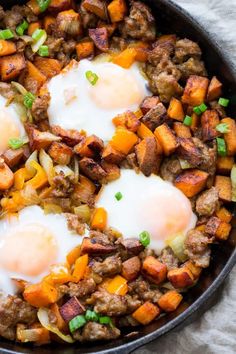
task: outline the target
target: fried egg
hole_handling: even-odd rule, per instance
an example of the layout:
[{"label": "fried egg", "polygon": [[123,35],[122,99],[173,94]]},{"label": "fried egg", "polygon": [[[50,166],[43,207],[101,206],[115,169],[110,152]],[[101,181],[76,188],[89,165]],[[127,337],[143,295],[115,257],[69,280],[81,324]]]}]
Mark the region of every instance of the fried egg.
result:
[{"label": "fried egg", "polygon": [[10,138],[23,138],[25,135],[25,131],[22,123],[17,112],[15,105],[13,104],[6,106],[7,100],[7,99],[0,95],[0,154],[1,154],[9,147],[8,143]]},{"label": "fried egg", "polygon": [[[73,129],[86,131],[88,135],[95,134],[105,141],[109,140],[113,134],[114,130],[112,119],[117,115],[129,110],[133,111],[137,110],[140,104],[145,97],[150,94],[147,88],[147,82],[141,73],[138,64],[134,63],[128,70],[110,62],[91,61],[84,59],[63,71],[58,75],[52,78],[48,85],[48,90],[51,97],[48,113],[50,125],[58,125],[65,129]],[[96,74],[98,79],[96,83],[92,86],[85,73]]]},{"label": "fried egg", "polygon": [[0,221],[0,290],[10,293],[14,293],[10,280],[12,278],[20,279],[36,283],[40,281],[45,275],[49,273],[49,269],[51,265],[65,263],[67,254],[76,246],[81,243],[81,236],[68,230],[67,223],[65,216],[58,214],[44,214],[44,211],[38,206],[29,206],[20,211],[17,217],[7,217]]},{"label": "fried egg", "polygon": [[[134,237],[138,237],[141,232],[146,231],[150,234],[151,239],[150,248],[154,249],[158,255],[166,245],[165,240],[170,237],[180,232],[185,233],[196,226],[197,216],[193,213],[189,199],[178,189],[170,183],[155,175],[146,177],[142,174],[137,174],[132,170],[121,170],[120,178],[103,187],[99,195],[96,206],[105,208],[108,214],[108,225],[115,228],[122,233],[124,238]],[[119,191],[123,197],[118,201],[115,196]]]}]

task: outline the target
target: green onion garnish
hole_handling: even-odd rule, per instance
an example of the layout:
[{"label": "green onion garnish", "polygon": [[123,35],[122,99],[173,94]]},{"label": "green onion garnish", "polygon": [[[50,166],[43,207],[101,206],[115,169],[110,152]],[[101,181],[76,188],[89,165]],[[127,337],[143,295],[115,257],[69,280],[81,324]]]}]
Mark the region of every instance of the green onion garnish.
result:
[{"label": "green onion garnish", "polygon": [[115,195],[116,200],[119,201],[121,200],[123,196],[121,192],[117,192]]},{"label": "green onion garnish", "polygon": [[85,319],[88,321],[92,321],[97,322],[99,320],[99,316],[98,315],[95,311],[89,310],[87,310],[85,315]]},{"label": "green onion garnish", "polygon": [[79,315],[75,317],[69,322],[69,328],[71,332],[73,332],[80,328],[86,324],[86,321],[85,316],[81,315]]},{"label": "green onion garnish", "polygon": [[37,3],[40,9],[40,12],[42,12],[46,11],[48,7],[50,4],[51,0],[37,0]]},{"label": "green onion garnish", "polygon": [[197,106],[194,107],[193,110],[197,115],[200,115],[206,111],[208,107],[204,104],[206,103],[202,103],[201,105]]},{"label": "green onion garnish", "polygon": [[219,98],[218,102],[221,106],[226,107],[229,105],[229,99],[224,98],[220,97],[222,98]]},{"label": "green onion garnish", "polygon": [[1,30],[0,33],[0,39],[4,39],[5,40],[14,38],[14,33],[9,29],[4,29],[6,30]]},{"label": "green onion garnish", "polygon": [[10,140],[9,138],[8,144],[11,149],[16,150],[22,147],[26,142],[26,141],[20,138],[11,138]]},{"label": "green onion garnish", "polygon": [[226,156],[227,154],[227,150],[225,140],[222,138],[216,138],[217,142],[217,149],[218,155],[222,156]]},{"label": "green onion garnish", "polygon": [[28,93],[24,95],[24,105],[28,108],[32,108],[33,103],[36,98],[36,96],[30,92],[28,92]]},{"label": "green onion garnish", "polygon": [[29,26],[27,21],[26,20],[22,20],[24,21],[19,25],[16,27],[16,33],[20,36],[24,35],[24,32],[28,27]]},{"label": "green onion garnish", "polygon": [[35,41],[37,41],[44,35],[45,31],[45,30],[37,28],[33,33],[32,35],[32,39]]},{"label": "green onion garnish", "polygon": [[217,125],[216,128],[217,131],[224,134],[224,133],[228,133],[229,131],[229,125],[226,123],[221,123]]},{"label": "green onion garnish", "polygon": [[85,74],[88,81],[93,85],[95,85],[98,80],[98,78],[97,74],[92,72],[93,71],[87,71]]},{"label": "green onion garnish", "polygon": [[150,243],[150,234],[146,231],[142,231],[144,232],[140,233],[139,238],[141,244],[145,247],[147,247]]},{"label": "green onion garnish", "polygon": [[102,316],[100,317],[99,318],[99,323],[103,324],[107,324],[112,325],[112,321],[110,317],[108,316]]},{"label": "green onion garnish", "polygon": [[191,126],[192,122],[192,117],[191,117],[187,115],[186,115],[184,119],[183,124],[187,126]]},{"label": "green onion garnish", "polygon": [[42,57],[48,57],[49,55],[49,49],[47,45],[44,45],[40,46],[40,47],[38,51],[38,54]]}]

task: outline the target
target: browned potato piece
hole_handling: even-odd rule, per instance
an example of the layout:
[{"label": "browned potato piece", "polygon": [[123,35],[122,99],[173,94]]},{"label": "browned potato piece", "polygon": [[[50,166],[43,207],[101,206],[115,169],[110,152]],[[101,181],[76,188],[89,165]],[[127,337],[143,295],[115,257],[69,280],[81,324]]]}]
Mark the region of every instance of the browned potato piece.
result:
[{"label": "browned potato piece", "polygon": [[3,81],[7,81],[15,79],[19,76],[23,69],[25,69],[26,65],[25,59],[23,54],[16,54],[12,55],[6,56],[0,59],[0,64],[1,80]]},{"label": "browned potato piece", "polygon": [[230,118],[225,118],[221,120],[221,123],[226,123],[228,126],[229,132],[224,134],[224,138],[226,143],[227,149],[227,155],[230,156],[234,156],[236,153],[236,123],[234,119]]},{"label": "browned potato piece", "polygon": [[179,100],[173,97],[172,98],[170,102],[169,107],[167,111],[169,117],[176,120],[181,121],[183,121],[184,117],[184,112],[182,104]]},{"label": "browned potato piece", "polygon": [[103,149],[104,145],[102,140],[95,135],[92,135],[88,137],[83,139],[81,142],[74,147],[74,151],[82,157],[92,157],[95,155],[100,153]]},{"label": "browned potato piece", "polygon": [[108,6],[108,12],[112,23],[117,22],[119,22],[123,20],[127,12],[127,8],[126,1],[124,0],[112,0]]},{"label": "browned potato piece", "polygon": [[59,30],[60,31],[64,32],[70,34],[68,35],[76,36],[80,35],[82,30],[81,26],[80,15],[72,9],[70,9],[58,13],[57,17],[56,18],[56,25]]},{"label": "browned potato piece", "polygon": [[182,268],[177,268],[169,271],[167,275],[167,277],[168,279],[175,288],[184,288],[193,285],[194,281],[194,277],[190,270],[188,268],[184,267]]},{"label": "browned potato piece", "polygon": [[207,92],[209,81],[207,78],[195,75],[191,75],[187,81],[182,98],[182,102],[186,104],[188,104],[192,106],[197,106],[203,103],[205,99]]},{"label": "browned potato piece", "polygon": [[179,188],[188,198],[192,197],[196,195],[203,190],[206,185],[207,179],[209,174],[205,172],[197,169],[192,169],[190,170],[185,171],[176,177],[174,184],[177,188]]},{"label": "browned potato piece", "polygon": [[100,0],[84,0],[83,3],[83,7],[88,11],[95,14],[97,16],[104,20],[108,19],[107,18],[107,14],[105,2]]},{"label": "browned potato piece", "polygon": [[185,267],[190,270],[190,271],[194,277],[194,279],[197,279],[200,275],[202,271],[202,268],[196,265],[191,261],[190,260],[184,263],[184,267]]},{"label": "browned potato piece", "polygon": [[13,185],[14,181],[14,175],[13,173],[6,163],[2,162],[2,160],[1,158],[0,165],[0,190],[3,191],[7,190],[8,189]]},{"label": "browned potato piece", "polygon": [[50,147],[48,151],[49,154],[53,160],[57,163],[61,165],[68,165],[70,162],[72,155],[73,157],[73,153],[72,149],[65,144],[60,142],[53,142]]},{"label": "browned potato piece", "polygon": [[229,156],[222,157],[218,156],[216,163],[217,172],[218,172],[223,175],[229,175],[233,166],[234,162],[234,158]]},{"label": "browned potato piece", "polygon": [[158,165],[158,159],[156,143],[156,139],[153,137],[146,137],[148,138],[143,139],[139,144],[135,146],[135,150],[139,167],[145,176],[148,176],[152,173],[157,173]]},{"label": "browned potato piece", "polygon": [[178,145],[177,140],[174,134],[167,124],[164,123],[156,128],[154,132],[154,133],[163,149],[165,155],[168,156],[173,153],[176,149]]},{"label": "browned potato piece", "polygon": [[83,138],[84,140],[84,135],[78,131],[73,129],[67,130],[64,129],[59,126],[54,125],[54,126],[50,127],[52,128],[52,133],[59,136],[62,140],[63,142],[72,147],[79,143]]},{"label": "browned potato piece", "polygon": [[20,161],[24,154],[24,152],[23,148],[20,148],[16,150],[10,149],[6,150],[2,156],[2,157],[8,166],[11,168],[18,164]]},{"label": "browned potato piece", "polygon": [[222,83],[218,80],[216,76],[214,76],[211,80],[208,88],[207,97],[207,102],[215,100],[221,96],[222,92]]},{"label": "browned potato piece", "polygon": [[140,106],[140,108],[142,111],[144,115],[151,109],[155,107],[156,107],[157,104],[160,103],[160,100],[158,96],[149,96],[151,97],[146,97],[142,102]]},{"label": "browned potato piece", "polygon": [[206,110],[203,114],[201,118],[202,131],[202,135],[203,141],[206,141],[215,139],[219,134],[216,129],[216,126],[220,123],[219,116],[216,110]]},{"label": "browned potato piece", "polygon": [[42,132],[37,129],[32,125],[30,124],[26,124],[25,127],[27,133],[29,138],[29,143],[31,150],[38,150],[46,148],[51,145],[52,142],[59,141],[62,139],[48,132]]},{"label": "browned potato piece", "polygon": [[104,169],[96,162],[94,160],[90,158],[84,157],[84,158],[80,160],[79,165],[82,172],[84,174],[91,179],[96,181],[100,181],[102,180],[106,177],[106,173]]},{"label": "browned potato piece", "polygon": [[143,273],[149,277],[155,284],[158,284],[162,282],[166,279],[167,269],[167,268],[166,264],[160,262],[159,260],[152,256],[147,256],[144,261],[143,264],[142,269]]},{"label": "browned potato piece", "polygon": [[96,47],[102,51],[106,52],[107,50],[108,52],[108,33],[107,28],[103,27],[100,28],[90,29],[89,30],[89,35],[90,37],[93,41]]},{"label": "browned potato piece", "polygon": [[188,161],[191,165],[195,166],[199,165],[202,161],[202,156],[200,151],[194,143],[192,139],[193,138],[180,138],[178,139],[179,145],[176,151],[178,156]]},{"label": "browned potato piece", "polygon": [[123,113],[118,115],[112,119],[113,124],[117,127],[120,126],[122,126],[135,133],[136,133],[141,123],[140,122],[140,121],[135,114],[131,111],[127,111]]},{"label": "browned potato piece", "polygon": [[54,13],[69,9],[72,7],[72,0],[51,0],[50,4],[48,8],[49,11]]},{"label": "browned potato piece", "polygon": [[100,255],[104,255],[112,253],[115,251],[116,251],[116,247],[112,245],[103,245],[93,241],[95,241],[93,238],[93,240],[87,237],[84,237],[81,246],[81,255],[86,254],[86,253],[93,256]]},{"label": "browned potato piece", "polygon": [[178,122],[174,122],[173,125],[173,130],[174,130],[176,135],[178,136],[176,137],[185,138],[191,138],[191,132],[190,128],[182,123]]},{"label": "browned potato piece", "polygon": [[101,164],[102,168],[105,170],[106,174],[105,178],[102,181],[103,183],[107,183],[117,179],[120,177],[120,171],[119,167],[115,164],[107,163],[106,161],[102,161]]},{"label": "browned potato piece", "polygon": [[109,144],[104,148],[102,155],[102,157],[106,162],[111,163],[118,164],[123,160],[125,159],[125,155],[122,153],[116,150]]},{"label": "browned potato piece", "polygon": [[133,280],[137,277],[139,273],[141,268],[141,264],[140,260],[138,256],[135,256],[131,258],[122,263],[122,276],[129,281]]},{"label": "browned potato piece", "polygon": [[230,177],[223,176],[219,175],[218,174],[215,178],[215,186],[218,190],[220,199],[225,202],[231,202],[232,200],[232,188],[231,181]]},{"label": "browned potato piece", "polygon": [[208,221],[205,228],[205,232],[215,237],[220,240],[226,240],[229,236],[232,226],[228,223],[225,222],[221,220],[217,217],[213,216]]}]

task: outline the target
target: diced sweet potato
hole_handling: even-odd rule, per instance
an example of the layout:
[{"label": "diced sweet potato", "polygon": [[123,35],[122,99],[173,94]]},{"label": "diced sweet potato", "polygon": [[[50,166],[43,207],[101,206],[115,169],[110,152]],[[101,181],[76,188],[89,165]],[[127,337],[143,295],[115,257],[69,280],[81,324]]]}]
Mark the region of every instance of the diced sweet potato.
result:
[{"label": "diced sweet potato", "polygon": [[162,295],[158,301],[158,306],[159,304],[160,308],[166,312],[171,312],[176,310],[183,298],[182,295],[175,290],[169,290],[171,291],[167,291],[164,295]]},{"label": "diced sweet potato", "polygon": [[10,168],[8,166],[3,160],[4,159],[0,158],[1,159],[0,164],[0,191],[4,191],[8,189],[13,185],[14,181],[14,175]]},{"label": "diced sweet potato", "polygon": [[175,288],[184,288],[193,285],[194,281],[194,277],[190,270],[185,267],[181,268],[179,268],[173,269],[168,272],[167,277],[168,279]]},{"label": "diced sweet potato", "polygon": [[122,276],[129,281],[134,280],[138,275],[140,271],[141,267],[141,263],[139,257],[135,256],[131,258],[130,258],[122,263]]},{"label": "diced sweet potato", "polygon": [[135,62],[136,58],[136,49],[134,48],[130,48],[128,47],[119,53],[113,56],[115,57],[112,58],[112,62],[126,69],[130,68],[133,63]]},{"label": "diced sweet potato", "polygon": [[26,69],[22,78],[22,83],[23,85],[26,89],[34,94],[37,94],[39,90],[45,82],[46,82],[47,78],[32,62],[28,61],[27,62]]},{"label": "diced sweet potato", "polygon": [[199,116],[195,113],[193,112],[191,116],[192,120],[192,122],[190,128],[194,133],[198,128],[200,121],[200,116]]},{"label": "diced sweet potato", "polygon": [[46,148],[53,142],[62,140],[61,139],[61,138],[54,135],[48,132],[42,132],[37,129],[32,125],[30,124],[26,124],[25,127],[27,133],[29,138],[29,142],[31,150],[38,150]]},{"label": "diced sweet potato", "polygon": [[229,126],[228,127],[229,132],[224,134],[224,138],[226,143],[227,149],[227,155],[230,156],[234,156],[236,153],[236,123],[234,119],[230,118],[225,118],[221,120],[221,123],[225,123]]},{"label": "diced sweet potato", "polygon": [[222,221],[227,222],[225,223],[230,223],[232,219],[233,216],[232,215],[226,208],[223,207],[221,208],[217,211],[216,212],[216,216]]},{"label": "diced sweet potato", "polygon": [[156,128],[157,127],[164,123],[167,119],[167,111],[165,107],[162,103],[158,103],[155,107],[151,108],[142,118],[141,121],[152,131],[154,131]]},{"label": "diced sweet potato", "polygon": [[98,243],[93,239],[87,238],[89,237],[84,237],[81,246],[81,255],[88,254],[92,256],[96,256],[110,254],[116,251],[117,248],[115,246],[111,245],[103,245],[99,243]]},{"label": "diced sweet potato", "polygon": [[27,3],[27,5],[35,15],[39,15],[41,11],[40,10],[39,4],[38,4],[37,0],[29,0]]},{"label": "diced sweet potato", "polygon": [[10,149],[6,150],[2,156],[2,157],[8,166],[11,168],[17,165],[23,157],[24,156],[24,152],[23,148],[20,148],[16,150]]},{"label": "diced sweet potato", "polygon": [[231,202],[232,200],[232,186],[230,177],[218,175],[215,178],[215,186],[218,190],[220,199],[225,202]]},{"label": "diced sweet potato", "polygon": [[221,223],[221,221],[218,217],[214,216],[212,216],[208,221],[205,227],[205,232],[209,234],[210,235],[215,236],[218,228]]},{"label": "diced sweet potato", "polygon": [[168,116],[173,119],[180,121],[183,121],[185,115],[183,109],[182,103],[177,99],[173,97],[172,98],[170,102],[169,107],[167,111]]},{"label": "diced sweet potato", "polygon": [[59,12],[56,18],[56,25],[59,31],[60,31],[70,34],[68,35],[76,36],[80,35],[82,30],[81,27],[80,15],[72,9],[71,9]]},{"label": "diced sweet potato", "polygon": [[230,173],[234,163],[234,158],[229,156],[222,157],[218,156],[216,163],[217,172],[223,175],[230,175]]},{"label": "diced sweet potato", "polygon": [[122,153],[115,149],[109,144],[107,144],[107,145],[104,149],[102,154],[102,158],[107,162],[110,163],[119,164],[121,161],[125,159],[125,154]]},{"label": "diced sweet potato", "polygon": [[216,239],[224,241],[225,240],[227,240],[230,234],[231,228],[232,230],[232,225],[228,223],[221,221],[221,222],[217,230],[215,235]]},{"label": "diced sweet potato", "polygon": [[229,236],[232,227],[230,224],[219,219],[218,217],[212,216],[208,221],[206,225],[205,232],[211,235],[216,237],[216,239],[222,240],[226,240]]},{"label": "diced sweet potato", "polygon": [[216,129],[216,126],[220,123],[219,116],[216,110],[206,110],[201,117],[202,133],[202,135],[203,141],[207,141],[215,139],[219,134]]},{"label": "diced sweet potato", "polygon": [[84,157],[84,158],[80,160],[79,165],[82,173],[84,174],[91,179],[96,181],[100,181],[104,179],[106,177],[106,173],[105,171],[97,162],[90,158]]},{"label": "diced sweet potato", "polygon": [[48,15],[43,18],[43,27],[46,31],[49,36],[51,34],[53,29],[56,22],[56,20],[54,16],[50,16]]},{"label": "diced sweet potato", "polygon": [[7,55],[14,54],[16,51],[16,46],[14,42],[5,40],[1,39],[3,40],[0,40],[0,57]]},{"label": "diced sweet potato", "polygon": [[144,250],[144,247],[137,238],[125,238],[127,239],[122,239],[121,242],[122,245],[128,253],[128,254],[133,255],[137,255]]},{"label": "diced sweet potato", "polygon": [[164,123],[156,128],[154,132],[155,136],[156,136],[162,147],[165,155],[168,156],[173,153],[176,149],[178,145],[177,140],[174,134],[168,125]]},{"label": "diced sweet potato", "polygon": [[144,274],[151,278],[152,281],[156,284],[158,284],[162,282],[166,279],[167,269],[167,268],[166,264],[162,263],[152,256],[147,256],[144,261],[142,266],[142,270]]},{"label": "diced sweet potato", "polygon": [[127,12],[127,8],[126,1],[124,0],[112,0],[108,6],[108,8],[107,9],[112,23],[113,22],[119,22],[123,20]]},{"label": "diced sweet potato", "polygon": [[102,140],[95,135],[91,135],[83,140],[78,144],[74,147],[74,151],[82,157],[92,157],[99,154],[103,149],[104,145]]},{"label": "diced sweet potato", "polygon": [[187,160],[191,165],[195,166],[199,165],[202,161],[202,155],[200,151],[194,143],[192,139],[190,138],[179,138],[178,141],[179,145],[177,149],[177,155],[183,159]]},{"label": "diced sweet potato", "polygon": [[178,189],[180,189],[188,198],[192,197],[196,195],[203,190],[206,185],[207,179],[209,174],[205,172],[197,169],[192,169],[190,170],[185,171],[176,177],[174,184]]},{"label": "diced sweet potato", "polygon": [[84,307],[74,295],[70,300],[69,300],[63,305],[59,308],[59,311],[64,321],[67,323],[72,319],[78,315],[80,315],[84,313],[85,312],[85,308]]},{"label": "diced sweet potato", "polygon": [[61,65],[59,61],[55,59],[40,57],[39,56],[35,58],[34,63],[34,64],[43,75],[48,79],[60,73],[61,69]]},{"label": "diced sweet potato", "polygon": [[207,92],[209,81],[207,78],[195,75],[191,75],[187,81],[182,98],[182,102],[186,104],[188,104],[192,106],[197,106],[203,103],[205,99]]},{"label": "diced sweet potato", "polygon": [[81,203],[90,204],[91,200],[93,200],[94,195],[96,188],[96,187],[92,181],[84,176],[80,174],[79,181],[79,183],[75,185],[73,195],[72,193],[72,198],[73,200],[77,205]]},{"label": "diced sweet potato", "polygon": [[191,138],[192,136],[190,128],[182,123],[178,122],[174,122],[173,125],[173,130],[174,130],[176,135],[178,136],[176,137],[185,138]]},{"label": "diced sweet potato", "polygon": [[23,295],[24,299],[30,304],[35,307],[46,307],[51,304],[56,302],[58,297],[58,293],[56,288],[50,284],[45,281],[40,282],[42,283],[28,285],[25,289]]},{"label": "diced sweet potato", "polygon": [[53,142],[50,147],[48,151],[48,153],[51,157],[57,164],[64,165],[68,165],[70,162],[73,155],[73,153],[72,149],[65,144],[60,142]]},{"label": "diced sweet potato", "polygon": [[78,59],[79,60],[86,58],[91,57],[94,55],[94,43],[90,40],[86,40],[79,42],[76,46],[76,51]]},{"label": "diced sweet potato", "polygon": [[100,0],[84,0],[83,3],[83,7],[88,11],[94,14],[104,20],[108,20],[107,19],[106,5],[105,2],[104,2]]},{"label": "diced sweet potato", "polygon": [[103,27],[99,28],[91,29],[89,29],[89,36],[93,41],[96,47],[102,51],[106,52],[109,48],[108,43],[108,33],[107,28]]},{"label": "diced sweet potato", "polygon": [[103,27],[107,29],[108,35],[108,37],[111,37],[114,32],[115,31],[117,27],[117,23],[108,23],[101,20],[98,23],[97,27],[99,28]]},{"label": "diced sweet potato", "polygon": [[101,164],[102,168],[104,169],[106,173],[106,177],[104,178],[102,182],[104,183],[108,183],[117,179],[120,177],[120,171],[119,167],[115,164],[112,164],[105,161],[102,161]]},{"label": "diced sweet potato", "polygon": [[142,122],[138,128],[137,133],[137,135],[142,139],[143,139],[147,137],[155,137],[154,133],[143,123]]},{"label": "diced sweet potato", "polygon": [[65,144],[72,147],[79,143],[84,137],[84,135],[78,131],[73,129],[67,130],[64,129],[59,126],[55,126],[55,125],[51,127],[52,129],[52,133],[60,137]]},{"label": "diced sweet potato", "polygon": [[122,114],[117,115],[117,116],[112,119],[113,124],[117,127],[120,126],[122,126],[135,133],[140,125],[141,123],[140,121],[134,113],[130,111],[127,111]]},{"label": "diced sweet potato", "polygon": [[51,0],[49,5],[48,10],[49,11],[53,13],[58,13],[58,12],[70,9],[72,6],[72,0]]},{"label": "diced sweet potato", "polygon": [[157,104],[160,103],[160,100],[158,96],[148,96],[150,97],[146,97],[142,102],[140,106],[140,108],[142,111],[144,115],[151,109],[155,107],[156,107]]},{"label": "diced sweet potato", "polygon": [[26,64],[25,59],[23,54],[14,54],[12,55],[6,56],[1,58],[0,60],[0,64],[1,80],[3,81],[7,81],[15,79],[19,76],[22,71],[26,66]]},{"label": "diced sweet potato", "polygon": [[[200,275],[202,271],[202,268],[196,265],[191,261],[190,260],[184,263],[184,267],[185,267],[190,270],[190,271],[194,277],[194,279],[197,279]],[[205,225],[204,226],[205,228]]]},{"label": "diced sweet potato", "polygon": [[222,92],[222,83],[218,80],[216,76],[213,76],[211,80],[208,88],[207,97],[207,102],[215,100],[221,96]]},{"label": "diced sweet potato", "polygon": [[133,318],[140,323],[144,325],[146,325],[153,321],[160,313],[160,309],[156,306],[153,304],[149,302],[146,302],[138,308],[132,315]]},{"label": "diced sweet potato", "polygon": [[144,139],[135,147],[135,149],[136,155],[139,167],[145,176],[150,176],[152,172],[153,173],[157,173],[158,167],[158,157],[156,143],[156,139],[153,137],[148,137]]},{"label": "diced sweet potato", "polygon": [[137,135],[127,129],[126,129],[122,127],[117,127],[116,131],[112,138],[110,142],[110,145],[115,149],[126,155],[130,152],[136,143],[137,143],[138,139]]},{"label": "diced sweet potato", "polygon": [[41,28],[41,21],[35,21],[37,22],[32,22],[29,24],[27,32],[29,36],[33,36],[32,35],[36,30],[37,29]]}]

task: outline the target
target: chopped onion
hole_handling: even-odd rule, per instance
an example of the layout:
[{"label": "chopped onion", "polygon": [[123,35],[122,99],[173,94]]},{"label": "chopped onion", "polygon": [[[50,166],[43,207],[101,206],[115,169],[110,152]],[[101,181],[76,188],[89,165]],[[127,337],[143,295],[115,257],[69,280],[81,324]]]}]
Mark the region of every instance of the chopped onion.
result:
[{"label": "chopped onion", "polygon": [[47,329],[51,332],[55,334],[59,337],[64,341],[68,343],[74,343],[74,339],[69,335],[66,335],[61,332],[54,324],[50,323],[49,318],[49,310],[45,308],[40,308],[37,313],[38,319],[42,326]]},{"label": "chopped onion", "polygon": [[182,169],[188,169],[193,167],[188,161],[183,159],[179,158],[179,162]]},{"label": "chopped onion", "polygon": [[24,206],[36,205],[40,203],[40,199],[38,195],[36,190],[29,185],[26,185],[24,189],[20,192],[23,198],[24,202]]},{"label": "chopped onion", "polygon": [[31,48],[34,54],[35,53],[36,53],[42,45],[43,45],[47,38],[47,34],[45,30],[42,30],[42,34],[39,39],[34,42],[33,43],[31,46]]},{"label": "chopped onion", "polygon": [[17,88],[17,91],[23,95],[25,95],[29,92],[24,88],[24,86],[17,82],[13,81],[12,80],[11,84],[16,90]]},{"label": "chopped onion", "polygon": [[90,220],[91,216],[91,211],[88,205],[86,204],[85,204],[74,208],[74,212],[79,218],[81,222],[86,222],[87,224]]},{"label": "chopped onion", "polygon": [[47,175],[48,179],[50,185],[53,185],[53,179],[55,175],[55,169],[54,171],[53,161],[49,155],[44,151],[46,150],[41,149],[39,153],[39,160],[41,165],[45,171]]},{"label": "chopped onion", "polygon": [[69,166],[62,165],[58,165],[54,167],[54,169],[56,173],[56,174],[60,174],[62,172],[64,175],[66,177],[74,175],[74,174],[73,170],[68,167]]},{"label": "chopped onion", "polygon": [[46,214],[60,214],[62,213],[62,209],[59,205],[51,203],[44,203],[43,206],[45,215]]},{"label": "chopped onion", "polygon": [[25,35],[21,35],[23,36],[20,36],[21,41],[22,40],[27,44],[29,44],[33,42],[33,40],[31,36]]},{"label": "chopped onion", "polygon": [[232,191],[232,201],[235,202],[236,202],[236,164],[234,164],[231,170],[231,175]]},{"label": "chopped onion", "polygon": [[18,103],[13,103],[15,104],[15,108],[17,113],[20,118],[21,122],[23,123],[27,122],[28,118],[27,111],[26,107],[22,104]]},{"label": "chopped onion", "polygon": [[31,166],[31,162],[34,161],[38,162],[37,153],[36,149],[29,157],[25,163],[25,166],[28,172],[32,174],[32,178],[36,173],[36,169]]},{"label": "chopped onion", "polygon": [[102,53],[102,54],[97,55],[95,59],[93,61],[97,63],[102,63],[111,61],[112,57],[111,55],[106,53]]},{"label": "chopped onion", "polygon": [[172,249],[174,253],[178,258],[181,262],[183,262],[188,258],[186,254],[184,252],[185,249],[184,242],[186,238],[186,235],[182,233],[179,233],[175,235],[170,237],[166,240],[166,244]]}]

